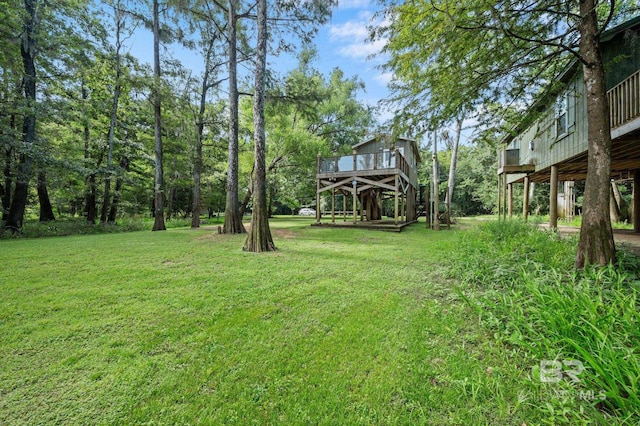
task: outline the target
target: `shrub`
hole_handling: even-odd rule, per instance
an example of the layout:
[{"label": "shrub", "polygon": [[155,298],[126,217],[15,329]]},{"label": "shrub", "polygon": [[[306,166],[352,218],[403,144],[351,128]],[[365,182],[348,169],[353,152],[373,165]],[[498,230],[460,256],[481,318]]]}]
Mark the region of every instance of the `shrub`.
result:
[{"label": "shrub", "polygon": [[[573,265],[576,244],[575,239],[564,239],[552,232],[538,230],[521,222],[508,221],[485,224],[461,238],[453,272],[456,277],[462,277],[459,291],[498,340],[514,350],[518,357],[524,360],[578,360],[585,366],[579,377],[580,383],[565,380],[560,384],[577,395],[588,390],[591,394],[587,401],[568,401],[560,397],[544,408],[556,422],[582,420],[595,414],[603,417],[614,416],[621,422],[636,424],[640,421],[640,355],[638,349],[640,334],[638,307],[638,258],[621,251],[619,265],[575,271]],[[529,389],[546,385],[535,381],[535,374],[528,384]],[[588,415],[577,402],[589,404],[593,412]]]},{"label": "shrub", "polygon": [[99,234],[140,231],[150,229],[150,226],[140,219],[125,218],[120,220],[115,224],[89,224],[83,219],[76,219],[58,220],[50,222],[27,221],[19,233],[13,233],[7,230],[0,234],[0,238],[38,238],[60,236],[78,235]]}]

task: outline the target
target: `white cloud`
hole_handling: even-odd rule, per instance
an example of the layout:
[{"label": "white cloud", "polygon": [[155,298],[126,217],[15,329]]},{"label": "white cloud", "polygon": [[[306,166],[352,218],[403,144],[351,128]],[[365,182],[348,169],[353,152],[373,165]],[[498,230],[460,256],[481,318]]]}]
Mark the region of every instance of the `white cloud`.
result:
[{"label": "white cloud", "polygon": [[367,26],[367,22],[359,21],[349,21],[345,23],[338,25],[332,25],[330,28],[330,35],[332,40],[341,40],[356,39],[360,41],[364,41],[368,37],[369,33]]},{"label": "white cloud", "polygon": [[378,40],[374,42],[368,42],[364,41],[347,44],[339,49],[338,48],[338,53],[346,57],[356,59],[367,59],[371,55],[379,53],[384,46],[385,42],[384,40]]},{"label": "white cloud", "polygon": [[335,50],[342,56],[354,59],[367,59],[369,56],[377,54],[381,51],[387,40],[381,39],[373,41],[369,41],[370,32],[369,25],[379,25],[371,21],[373,15],[369,12],[364,12],[359,15],[357,19],[340,24],[330,26],[329,33],[331,43],[338,48]]},{"label": "white cloud", "polygon": [[393,79],[394,75],[393,73],[389,72],[388,73],[384,73],[376,75],[373,79],[380,84],[386,86]]}]

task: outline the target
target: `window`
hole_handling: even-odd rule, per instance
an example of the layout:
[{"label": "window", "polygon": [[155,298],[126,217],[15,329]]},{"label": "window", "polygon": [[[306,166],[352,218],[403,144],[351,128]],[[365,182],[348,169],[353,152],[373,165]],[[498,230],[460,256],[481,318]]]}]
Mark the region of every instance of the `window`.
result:
[{"label": "window", "polygon": [[569,99],[568,92],[564,92],[558,99],[556,105],[556,137],[561,137],[567,134],[569,126],[568,123],[568,101]]}]

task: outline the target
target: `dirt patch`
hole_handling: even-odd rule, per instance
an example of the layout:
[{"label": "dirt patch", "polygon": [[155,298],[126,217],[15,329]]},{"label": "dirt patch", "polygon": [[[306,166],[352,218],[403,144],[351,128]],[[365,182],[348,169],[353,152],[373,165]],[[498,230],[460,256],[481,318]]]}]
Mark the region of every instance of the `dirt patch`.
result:
[{"label": "dirt patch", "polygon": [[[222,239],[234,237],[233,236],[219,233],[222,229],[222,225],[209,225],[198,228],[200,231],[208,231],[200,236],[196,237],[196,240],[201,241],[214,241]],[[271,231],[274,239],[285,239],[285,240],[294,238],[298,235],[295,232],[289,229],[277,229],[272,228]],[[249,232],[251,225],[249,222],[244,224],[246,231]],[[220,227],[220,230],[217,228]]]},{"label": "dirt patch", "polygon": [[290,239],[294,238],[298,235],[297,234],[289,229],[272,229],[272,236],[275,238],[286,239]]},{"label": "dirt patch", "polygon": [[[614,229],[613,231],[615,244],[618,248],[623,247],[631,251],[640,256],[640,234],[636,233],[632,230],[622,229]],[[571,235],[580,233],[580,228],[567,226],[558,226],[558,232],[562,235]],[[540,225],[541,228],[548,229],[549,227],[548,222]]]}]

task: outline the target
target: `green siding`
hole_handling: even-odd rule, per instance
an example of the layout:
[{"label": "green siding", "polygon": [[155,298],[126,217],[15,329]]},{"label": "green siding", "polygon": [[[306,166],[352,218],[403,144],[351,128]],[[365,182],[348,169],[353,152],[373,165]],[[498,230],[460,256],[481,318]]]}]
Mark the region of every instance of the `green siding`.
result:
[{"label": "green siding", "polygon": [[603,46],[603,59],[605,67],[607,90],[611,89],[635,72],[640,68],[640,36],[635,31],[627,30],[622,33],[617,35]]},{"label": "green siding", "polygon": [[540,171],[579,154],[587,149],[586,126],[586,100],[584,94],[584,84],[581,78],[577,78],[569,84],[569,91],[567,111],[568,117],[568,126],[567,133],[559,138],[555,134],[556,118],[555,103],[549,108],[528,128],[513,140],[505,149],[520,149],[520,164],[532,164],[536,166],[536,172]]}]

